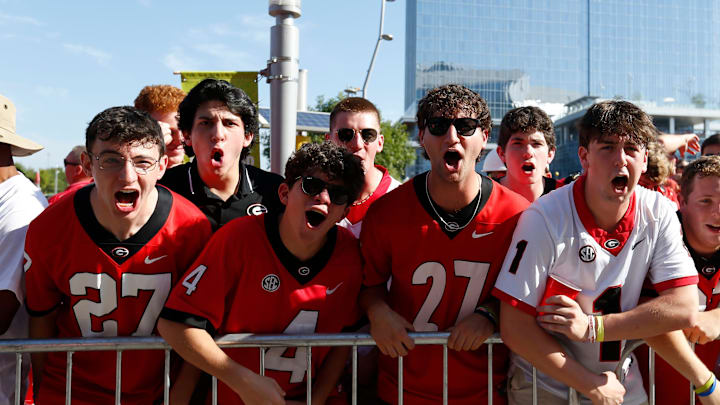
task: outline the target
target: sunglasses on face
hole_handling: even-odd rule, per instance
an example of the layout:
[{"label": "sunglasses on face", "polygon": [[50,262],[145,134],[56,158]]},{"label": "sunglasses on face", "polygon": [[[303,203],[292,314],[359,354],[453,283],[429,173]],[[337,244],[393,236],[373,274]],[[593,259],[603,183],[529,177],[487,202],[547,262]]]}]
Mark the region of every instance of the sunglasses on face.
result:
[{"label": "sunglasses on face", "polygon": [[77,162],[73,162],[66,159],[64,159],[63,162],[65,166],[77,166],[81,165],[81,164]]},{"label": "sunglasses on face", "polygon": [[353,140],[356,132],[360,132],[360,136],[361,136],[365,144],[369,144],[377,139],[378,133],[375,129],[368,128],[357,130],[350,128],[341,128],[336,131],[338,138],[341,142],[345,143],[349,142]]},{"label": "sunglasses on face", "polygon": [[452,119],[443,117],[432,117],[426,120],[427,128],[432,135],[441,136],[445,134],[452,124],[455,128],[457,133],[462,136],[472,136],[480,125],[480,121],[478,119],[470,118],[456,118]]},{"label": "sunglasses on face", "polygon": [[313,197],[319,195],[323,190],[327,190],[332,203],[336,205],[343,205],[349,203],[349,195],[347,190],[342,186],[330,184],[318,178],[310,176],[298,176],[295,181],[301,179],[301,190],[307,195]]}]

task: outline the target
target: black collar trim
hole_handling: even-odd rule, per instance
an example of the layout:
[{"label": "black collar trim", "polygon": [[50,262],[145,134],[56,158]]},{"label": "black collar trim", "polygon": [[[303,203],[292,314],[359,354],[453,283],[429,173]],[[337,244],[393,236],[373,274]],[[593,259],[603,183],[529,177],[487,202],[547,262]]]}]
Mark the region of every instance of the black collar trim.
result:
[{"label": "black collar trim", "polygon": [[328,263],[333,253],[337,238],[337,226],[333,226],[327,234],[327,240],[323,247],[310,259],[304,262],[296,258],[285,246],[280,238],[279,225],[279,215],[275,213],[264,214],[265,230],[269,241],[276,255],[287,271],[292,276],[302,285],[312,280]]},{"label": "black collar trim", "polygon": [[143,248],[164,226],[169,216],[173,202],[173,195],[165,188],[157,185],[158,199],[153,213],[149,219],[138,232],[126,240],[120,241],[100,224],[93,211],[90,201],[90,193],[95,186],[94,183],[77,191],[74,198],[75,212],[79,221],[90,238],[114,261],[120,266],[133,255]]},{"label": "black collar trim", "polygon": [[544,195],[549,193],[557,188],[557,180],[556,180],[552,178],[542,177],[544,186],[542,195]]},{"label": "black collar trim", "polygon": [[[468,223],[472,218],[473,214],[477,215],[482,211],[489,198],[493,188],[493,181],[481,174],[481,186],[479,191],[473,200],[466,206],[454,214],[448,213],[443,210],[433,201],[433,203],[444,221],[452,221],[461,224]],[[426,172],[417,176],[413,180],[413,184],[415,192],[422,206],[432,219],[436,221],[439,225],[441,230],[451,239],[460,233],[464,228],[454,231],[449,231],[442,225],[442,221],[435,213],[428,198],[429,193],[426,189],[426,178],[430,172]],[[478,203],[478,199],[480,199],[476,213],[475,208]]]},{"label": "black collar trim", "polygon": [[[218,196],[211,191],[203,181],[200,176],[197,164],[197,158],[194,158],[188,168],[188,183],[191,194],[195,194],[202,191],[204,196],[209,199],[221,200]],[[233,198],[243,198],[253,193],[254,189],[245,164],[241,160],[239,167],[240,176],[239,177],[239,186],[237,190],[229,200]]]}]

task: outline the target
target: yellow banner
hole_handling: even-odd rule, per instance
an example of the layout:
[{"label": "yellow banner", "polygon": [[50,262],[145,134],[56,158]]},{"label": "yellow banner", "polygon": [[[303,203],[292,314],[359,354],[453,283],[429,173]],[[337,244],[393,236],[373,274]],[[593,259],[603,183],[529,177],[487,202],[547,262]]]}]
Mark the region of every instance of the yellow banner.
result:
[{"label": "yellow banner", "polygon": [[[258,72],[241,72],[219,71],[196,71],[194,72],[180,72],[182,90],[187,93],[196,85],[201,81],[207,78],[211,78],[228,81],[234,86],[243,90],[258,108],[258,86],[257,82]],[[249,154],[245,159],[245,163],[258,167],[260,167],[259,134],[254,134],[255,142]]]}]

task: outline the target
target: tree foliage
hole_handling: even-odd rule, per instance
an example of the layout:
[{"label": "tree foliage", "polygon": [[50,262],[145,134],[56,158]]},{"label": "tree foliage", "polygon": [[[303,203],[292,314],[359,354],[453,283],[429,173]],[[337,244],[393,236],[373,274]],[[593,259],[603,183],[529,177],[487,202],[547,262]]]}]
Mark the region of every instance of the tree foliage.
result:
[{"label": "tree foliage", "polygon": [[[40,177],[40,190],[47,196],[55,194],[56,190],[59,192],[64,191],[68,184],[63,169],[59,167],[55,168],[39,169]],[[20,163],[16,162],[15,163],[16,168],[26,176],[30,180],[34,183],[36,179],[36,170],[26,167]],[[56,189],[55,182],[57,180],[57,187]],[[57,172],[57,179],[56,177],[56,171]]]}]

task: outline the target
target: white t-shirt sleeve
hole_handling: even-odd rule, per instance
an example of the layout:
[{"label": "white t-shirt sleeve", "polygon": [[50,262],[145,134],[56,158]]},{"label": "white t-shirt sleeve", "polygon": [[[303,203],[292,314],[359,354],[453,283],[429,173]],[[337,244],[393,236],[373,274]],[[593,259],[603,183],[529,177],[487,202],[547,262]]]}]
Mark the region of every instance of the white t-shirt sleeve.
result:
[{"label": "white t-shirt sleeve", "polygon": [[670,202],[660,201],[659,207],[663,207],[658,210],[659,232],[655,248],[651,260],[649,279],[658,291],[689,284],[694,284],[689,280],[698,276],[692,259],[683,242],[681,226],[677,216],[670,206]]},{"label": "white t-shirt sleeve", "polygon": [[548,273],[555,260],[555,242],[544,218],[539,211],[531,207],[522,214],[513,235],[512,241],[495,285],[494,295],[507,303],[536,316],[535,308],[539,303],[544,291]]},{"label": "white t-shirt sleeve", "polygon": [[11,223],[3,224],[0,234],[0,290],[10,290],[15,294],[19,302],[22,303],[24,299],[23,273],[24,249],[25,236],[28,228],[28,221],[17,221],[11,220]]}]

